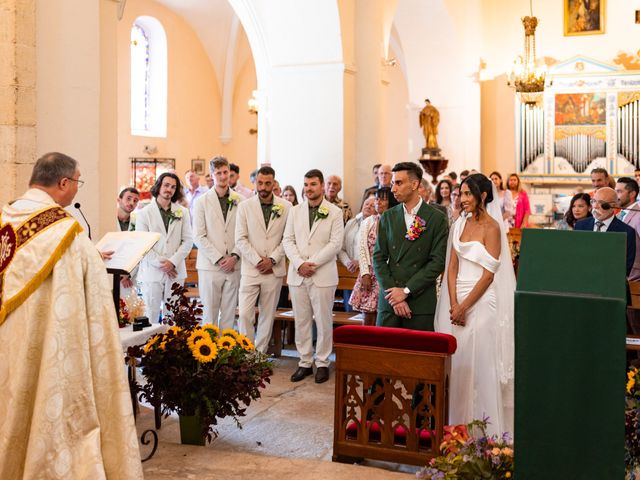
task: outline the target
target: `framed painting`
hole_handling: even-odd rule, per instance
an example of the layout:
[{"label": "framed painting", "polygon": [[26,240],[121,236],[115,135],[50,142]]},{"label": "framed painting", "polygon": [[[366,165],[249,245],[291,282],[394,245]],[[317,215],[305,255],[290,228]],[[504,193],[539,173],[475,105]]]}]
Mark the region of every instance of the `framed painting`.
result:
[{"label": "framed painting", "polygon": [[564,36],[603,34],[605,31],[605,0],[563,0],[564,4]]},{"label": "framed painting", "polygon": [[205,173],[205,160],[200,158],[196,158],[191,160],[191,168],[196,174],[200,175],[204,175]]}]

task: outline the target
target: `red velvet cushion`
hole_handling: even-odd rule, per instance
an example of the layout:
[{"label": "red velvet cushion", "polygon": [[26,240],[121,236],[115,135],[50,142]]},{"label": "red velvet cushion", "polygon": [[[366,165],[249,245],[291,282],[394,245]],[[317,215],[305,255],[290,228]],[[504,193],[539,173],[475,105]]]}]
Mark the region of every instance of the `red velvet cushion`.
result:
[{"label": "red velvet cushion", "polygon": [[[367,420],[366,424],[369,429],[369,441],[374,441],[379,442],[381,438],[381,430],[380,425],[376,422],[372,423]],[[394,430],[394,444],[400,444],[405,445],[406,443],[407,430],[403,426],[397,425]],[[424,429],[416,429],[419,438],[419,442],[422,447],[429,445],[432,436],[435,437],[435,432]],[[352,421],[347,426],[346,431],[347,439],[354,440],[357,438],[358,423]]]},{"label": "red velvet cushion", "polygon": [[335,329],[333,335],[334,343],[341,344],[358,345],[426,352],[452,354],[456,351],[457,345],[455,337],[447,334],[398,328],[370,326],[344,325]]}]

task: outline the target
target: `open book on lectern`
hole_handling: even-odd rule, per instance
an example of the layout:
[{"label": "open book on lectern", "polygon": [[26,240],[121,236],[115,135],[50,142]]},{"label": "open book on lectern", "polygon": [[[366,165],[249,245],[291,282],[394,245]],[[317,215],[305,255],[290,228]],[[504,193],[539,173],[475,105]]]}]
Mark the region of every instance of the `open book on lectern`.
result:
[{"label": "open book on lectern", "polygon": [[151,250],[161,237],[160,233],[153,232],[133,231],[123,231],[119,232],[109,232],[95,245],[100,252],[110,251],[114,252],[112,258],[104,261],[107,270],[122,270],[131,273],[149,250]]}]

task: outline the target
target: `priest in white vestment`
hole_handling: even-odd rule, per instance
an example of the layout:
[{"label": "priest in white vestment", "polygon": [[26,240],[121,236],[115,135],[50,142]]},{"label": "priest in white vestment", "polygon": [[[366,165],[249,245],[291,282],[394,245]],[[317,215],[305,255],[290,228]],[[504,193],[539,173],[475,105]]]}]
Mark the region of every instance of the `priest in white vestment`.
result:
[{"label": "priest in white vestment", "polygon": [[125,373],[115,311],[107,274],[99,253],[85,235],[80,235],[81,227],[62,207],[70,205],[82,182],[76,161],[62,154],[52,153],[43,156],[35,165],[27,193],[2,209],[0,239],[0,479],[139,479],[143,477],[130,396]]}]

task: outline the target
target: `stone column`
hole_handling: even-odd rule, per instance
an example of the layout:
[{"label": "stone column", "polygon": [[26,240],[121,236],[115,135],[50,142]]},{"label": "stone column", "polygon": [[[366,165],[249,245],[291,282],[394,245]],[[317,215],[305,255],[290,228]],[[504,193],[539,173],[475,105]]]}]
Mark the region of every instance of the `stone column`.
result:
[{"label": "stone column", "polygon": [[348,166],[347,182],[351,190],[348,195],[352,200],[352,207],[355,213],[359,210],[362,191],[373,184],[371,172],[372,166],[377,163],[394,163],[393,159],[385,159],[386,147],[385,114],[386,110],[385,81],[383,69],[385,8],[384,0],[355,0],[355,39],[354,46],[356,71],[355,82],[355,162]]},{"label": "stone column", "polygon": [[36,158],[35,145],[36,132],[35,125],[36,114],[35,97],[35,0],[4,0],[0,5],[0,86],[0,168],[2,172],[0,176],[0,204],[5,204],[26,188],[33,164]]}]

